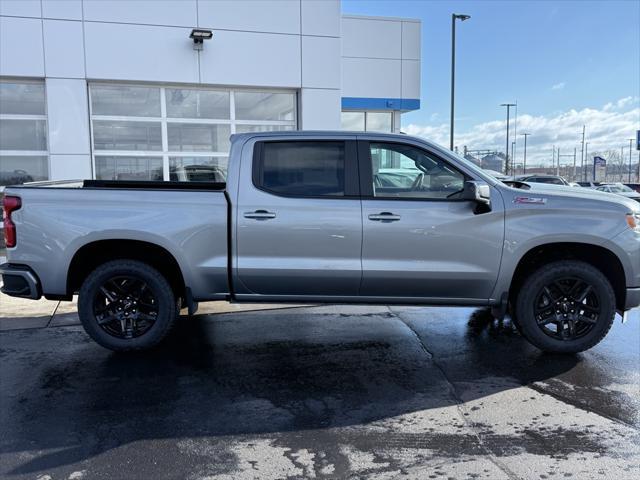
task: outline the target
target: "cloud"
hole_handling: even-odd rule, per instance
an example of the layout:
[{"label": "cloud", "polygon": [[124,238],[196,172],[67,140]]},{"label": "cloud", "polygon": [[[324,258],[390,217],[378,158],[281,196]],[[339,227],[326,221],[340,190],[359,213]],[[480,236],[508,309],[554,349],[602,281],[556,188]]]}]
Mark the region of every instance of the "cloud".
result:
[{"label": "cloud", "polygon": [[[516,162],[521,162],[523,139],[520,134],[526,132],[531,134],[527,141],[527,163],[533,166],[551,164],[552,147],[560,148],[562,154],[573,154],[573,150],[577,147],[578,161],[580,161],[582,126],[586,126],[585,140],[589,142],[588,151],[592,153],[628,146],[630,138],[635,138],[636,132],[640,127],[640,99],[636,97],[626,97],[608,104],[600,108],[586,108],[579,110],[574,109],[545,116],[537,116],[522,114],[518,115]],[[494,120],[475,125],[466,131],[457,131],[455,142],[461,152],[465,146],[471,150],[487,149],[505,152],[506,120]],[[447,124],[433,125],[422,125],[410,124],[402,129],[405,133],[422,137],[443,145],[449,145],[449,128]],[[510,141],[512,141],[515,125],[512,120],[510,128]]]},{"label": "cloud", "polygon": [[565,88],[566,84],[565,82],[562,82],[555,84],[550,88],[553,90],[560,90]]}]

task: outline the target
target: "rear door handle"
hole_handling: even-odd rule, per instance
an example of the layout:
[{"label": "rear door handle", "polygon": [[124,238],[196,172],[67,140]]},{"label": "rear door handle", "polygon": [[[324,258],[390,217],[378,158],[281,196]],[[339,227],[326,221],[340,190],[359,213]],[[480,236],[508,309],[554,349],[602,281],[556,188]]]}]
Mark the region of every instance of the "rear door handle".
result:
[{"label": "rear door handle", "polygon": [[253,212],[245,212],[244,214],[244,218],[251,219],[264,220],[276,218],[276,214],[272,212],[269,212],[265,210],[257,210]]},{"label": "rear door handle", "polygon": [[382,212],[378,214],[371,214],[368,216],[369,220],[376,221],[381,221],[385,222],[398,221],[401,219],[401,215],[396,215],[390,212]]}]

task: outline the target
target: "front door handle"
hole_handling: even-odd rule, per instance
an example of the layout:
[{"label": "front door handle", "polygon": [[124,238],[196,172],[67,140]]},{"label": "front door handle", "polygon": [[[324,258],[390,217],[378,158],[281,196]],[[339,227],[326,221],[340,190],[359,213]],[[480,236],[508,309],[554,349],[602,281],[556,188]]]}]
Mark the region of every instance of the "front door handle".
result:
[{"label": "front door handle", "polygon": [[272,212],[269,212],[265,210],[257,210],[253,212],[245,212],[244,214],[244,218],[251,219],[264,220],[276,218],[276,214]]},{"label": "front door handle", "polygon": [[396,215],[390,212],[382,212],[378,214],[371,214],[368,216],[369,220],[376,221],[390,222],[394,221],[398,221],[402,218],[401,217],[400,215]]}]

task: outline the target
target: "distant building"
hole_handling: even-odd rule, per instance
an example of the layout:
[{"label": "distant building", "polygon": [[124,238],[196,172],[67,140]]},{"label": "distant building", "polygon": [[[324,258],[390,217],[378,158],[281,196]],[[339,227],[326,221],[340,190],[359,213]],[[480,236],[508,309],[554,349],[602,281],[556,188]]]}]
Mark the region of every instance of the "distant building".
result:
[{"label": "distant building", "polygon": [[505,160],[503,154],[497,153],[499,154],[493,154],[485,155],[481,160],[481,166],[482,168],[496,171],[500,172],[504,172],[504,162]]}]

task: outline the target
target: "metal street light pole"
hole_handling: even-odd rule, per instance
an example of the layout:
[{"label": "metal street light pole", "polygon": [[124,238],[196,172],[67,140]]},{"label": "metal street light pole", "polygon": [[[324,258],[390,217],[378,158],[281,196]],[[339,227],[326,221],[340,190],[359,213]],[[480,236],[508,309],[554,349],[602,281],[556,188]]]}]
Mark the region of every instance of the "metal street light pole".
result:
[{"label": "metal street light pole", "polygon": [[523,175],[526,175],[526,171],[527,151],[527,137],[532,134],[528,133],[523,133],[520,135],[524,136],[524,149],[523,168]]},{"label": "metal street light pole", "polygon": [[458,19],[464,21],[472,18],[468,15],[462,14],[452,14],[452,30],[451,28],[452,36],[451,59],[451,94],[450,117],[450,150],[454,151],[454,123],[455,77],[455,38],[456,20]]},{"label": "metal street light pole", "polygon": [[506,148],[505,153],[506,157],[505,166],[505,175],[509,175],[510,166],[509,159],[509,123],[510,107],[515,106],[515,103],[504,103],[499,106],[503,106],[507,108],[506,134]]}]

